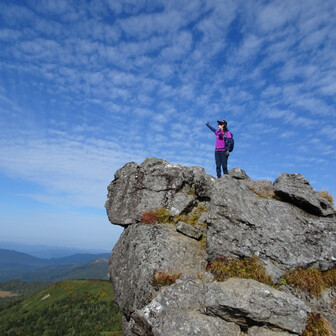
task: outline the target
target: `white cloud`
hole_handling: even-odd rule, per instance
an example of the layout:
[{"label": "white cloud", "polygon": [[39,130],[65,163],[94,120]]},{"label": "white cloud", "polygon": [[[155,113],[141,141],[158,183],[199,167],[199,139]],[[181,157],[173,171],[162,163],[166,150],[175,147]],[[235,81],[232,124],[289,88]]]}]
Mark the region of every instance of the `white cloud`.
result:
[{"label": "white cloud", "polygon": [[150,12],[155,10],[162,9],[163,5],[167,3],[166,2],[150,0],[139,1],[135,0],[107,0],[108,7],[116,14],[118,15],[122,13],[124,13],[130,15],[135,15],[142,10],[145,10]]},{"label": "white cloud", "polygon": [[181,59],[182,58],[190,51],[192,40],[192,35],[185,31],[180,33],[173,40],[171,45],[167,47],[162,50],[161,55],[162,56],[164,60],[172,61],[176,61]]},{"label": "white cloud", "polygon": [[296,136],[296,133],[292,131],[287,131],[283,132],[280,136],[282,138],[288,139],[292,138]]},{"label": "white cloud", "polygon": [[54,14],[59,15],[72,10],[72,8],[69,3],[65,0],[59,0],[55,2],[56,1],[50,0],[40,0],[36,1],[37,0],[33,1],[34,10],[35,10],[40,13],[45,14]]},{"label": "white cloud", "polygon": [[326,27],[323,28],[315,31],[305,37],[300,43],[299,48],[303,50],[310,50],[313,48],[318,48],[321,44],[325,42],[328,37],[329,29]]},{"label": "white cloud", "polygon": [[334,125],[329,125],[325,126],[321,129],[321,133],[325,135],[330,139],[332,140],[336,140],[336,123],[332,124]]},{"label": "white cloud", "polygon": [[260,49],[262,45],[263,39],[260,38],[255,35],[251,34],[247,35],[238,51],[236,56],[234,57],[237,57],[239,61],[243,61],[247,59],[251,60]]},{"label": "white cloud", "polygon": [[205,43],[211,41],[220,40],[224,43],[228,27],[236,17],[239,4],[239,2],[235,1],[227,0],[229,1],[213,1],[205,3],[206,9],[205,13],[209,13],[197,26],[204,35],[203,39]]},{"label": "white cloud", "polygon": [[6,139],[1,139],[0,146],[0,154],[3,159],[0,164],[1,171],[9,176],[23,179],[37,183],[45,188],[45,194],[38,193],[33,197],[46,201],[51,200],[55,202],[58,198],[58,203],[66,203],[81,206],[91,206],[100,208],[104,202],[107,184],[112,180],[114,171],[128,161],[133,161],[138,158],[143,159],[143,154],[122,147],[117,144],[101,140],[89,140],[84,143],[82,138],[68,137],[63,134],[57,136],[54,132],[54,136],[50,139],[37,138],[33,139],[18,139],[9,143]]},{"label": "white cloud", "polygon": [[121,28],[124,33],[129,37],[134,37],[138,39],[145,39],[153,35],[170,34],[179,30],[186,24],[181,13],[175,10],[170,10],[172,11],[167,12],[151,14],[141,14],[137,16],[133,16],[125,19],[118,20],[118,24]]},{"label": "white cloud", "polygon": [[12,29],[1,29],[0,32],[0,40],[9,41],[15,40],[21,37],[22,35],[22,33],[20,31]]},{"label": "white cloud", "polygon": [[299,8],[298,3],[294,3],[289,1],[279,1],[279,0],[271,3],[262,9],[258,17],[258,21],[263,31],[268,32],[279,28],[288,22],[293,20],[297,15]]},{"label": "white cloud", "polygon": [[0,3],[0,14],[4,19],[8,26],[12,26],[15,27],[15,25],[23,19],[32,20],[30,19],[36,18],[34,14],[29,8],[22,6],[11,4]]},{"label": "white cloud", "polygon": [[53,40],[51,40],[39,38],[31,41],[26,41],[22,42],[19,48],[27,55],[25,56],[31,57],[31,56],[36,59],[43,59],[44,61],[49,60],[53,60],[58,57],[61,53],[61,47],[59,43]]}]

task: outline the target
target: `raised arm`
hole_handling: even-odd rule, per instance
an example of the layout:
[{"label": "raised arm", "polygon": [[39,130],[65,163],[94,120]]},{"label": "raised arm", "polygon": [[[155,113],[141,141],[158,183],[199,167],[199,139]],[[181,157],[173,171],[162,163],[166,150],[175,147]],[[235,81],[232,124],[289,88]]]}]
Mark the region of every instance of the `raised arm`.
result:
[{"label": "raised arm", "polygon": [[216,129],[211,126],[210,125],[208,121],[206,124],[206,127],[207,125],[210,129],[210,130],[214,132],[215,134],[216,130]]}]

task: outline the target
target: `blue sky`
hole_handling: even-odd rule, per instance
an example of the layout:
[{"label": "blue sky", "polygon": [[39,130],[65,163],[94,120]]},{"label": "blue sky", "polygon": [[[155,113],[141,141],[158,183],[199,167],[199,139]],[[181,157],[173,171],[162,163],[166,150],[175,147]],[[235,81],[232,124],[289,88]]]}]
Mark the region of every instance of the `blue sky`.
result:
[{"label": "blue sky", "polygon": [[141,162],[147,157],[157,157],[183,165],[203,166],[209,174],[215,175],[213,133],[205,126],[206,120],[216,127],[216,120],[226,119],[235,139],[235,149],[229,159],[229,169],[239,166],[252,178],[274,180],[282,172],[303,174],[317,191],[325,188],[336,196],[335,166],[336,118],[336,1],[303,0],[259,1],[199,0],[183,1],[121,0],[65,1],[44,0],[4,1],[0,3],[0,212],[1,240],[93,248],[111,249],[123,229],[109,224],[105,211],[106,189],[116,170],[129,161]]}]

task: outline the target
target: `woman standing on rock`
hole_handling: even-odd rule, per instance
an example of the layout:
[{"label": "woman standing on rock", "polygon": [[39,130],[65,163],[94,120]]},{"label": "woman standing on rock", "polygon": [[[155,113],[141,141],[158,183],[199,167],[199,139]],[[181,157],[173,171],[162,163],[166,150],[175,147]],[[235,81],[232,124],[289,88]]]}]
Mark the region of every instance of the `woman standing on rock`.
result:
[{"label": "woman standing on rock", "polygon": [[216,137],[215,158],[216,166],[217,178],[221,178],[221,171],[223,168],[223,174],[228,174],[227,165],[227,161],[229,156],[229,152],[233,150],[233,139],[232,134],[228,131],[227,127],[227,123],[224,119],[220,121],[217,121],[218,125],[218,130],[214,129],[207,121],[206,125],[215,133]]}]

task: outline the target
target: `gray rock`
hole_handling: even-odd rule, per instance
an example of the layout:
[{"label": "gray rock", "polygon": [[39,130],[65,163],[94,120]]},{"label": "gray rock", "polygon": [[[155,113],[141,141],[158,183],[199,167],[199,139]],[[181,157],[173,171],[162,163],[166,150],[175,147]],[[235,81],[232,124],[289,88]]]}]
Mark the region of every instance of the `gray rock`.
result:
[{"label": "gray rock", "polygon": [[247,180],[251,179],[249,177],[244,170],[238,167],[235,167],[228,172],[230,176],[236,179],[243,180]]},{"label": "gray rock", "polygon": [[114,287],[116,301],[124,315],[128,320],[132,313],[148,304],[157,293],[153,284],[153,276],[155,271],[164,271],[170,274],[182,273],[185,274],[197,274],[203,272],[206,265],[204,257],[204,250],[201,246],[200,242],[177,233],[174,225],[168,224],[151,225],[147,224],[136,224],[128,227],[122,234],[114,248],[110,258],[109,275]]},{"label": "gray rock", "polygon": [[256,325],[260,323],[282,329],[293,333],[300,334],[305,328],[307,320],[307,313],[311,311],[302,301],[289,294],[281,292],[273,288],[250,279],[243,279],[231,278],[224,282],[217,282],[205,285],[205,296],[207,313],[214,316],[218,316],[225,320],[236,323],[244,327],[255,324]]},{"label": "gray rock", "polygon": [[336,287],[329,288],[324,290],[320,296],[313,296],[308,294],[308,292],[286,286],[282,286],[281,290],[287,293],[290,293],[304,302],[310,307],[313,312],[320,312],[321,314],[327,321],[333,329],[336,336]]},{"label": "gray rock", "polygon": [[202,236],[202,232],[196,228],[182,221],[180,221],[177,223],[176,230],[179,232],[189,237],[197,240],[201,239]]},{"label": "gray rock", "polygon": [[[108,197],[105,206],[110,223],[125,226],[139,222],[142,214],[149,211],[164,207],[176,213],[182,212],[192,205],[193,200],[199,201],[209,200],[213,183],[216,179],[205,173],[203,168],[199,167],[185,167],[175,164],[171,164],[164,160],[153,158],[147,158],[139,167],[135,161],[127,164],[115,173],[115,177],[108,187]],[[178,192],[184,190],[194,190],[195,197]],[[181,198],[184,198],[182,208],[179,204]]]},{"label": "gray rock", "polygon": [[125,336],[138,336],[132,330],[132,328],[134,324],[134,320],[130,319],[130,321],[127,321],[125,316],[123,316],[122,319],[122,331],[123,331],[122,335]]},{"label": "gray rock", "polygon": [[208,212],[203,213],[200,217],[199,216],[198,222],[203,224],[206,223],[206,222],[208,218]]},{"label": "gray rock", "polygon": [[196,204],[195,200],[195,196],[189,195],[182,192],[177,192],[179,193],[176,193],[171,205],[169,212],[171,216],[176,216],[182,214],[183,212],[187,212]]},{"label": "gray rock", "polygon": [[154,300],[142,309],[137,311],[131,316],[134,321],[133,330],[138,336],[163,336],[167,335],[182,336],[190,336],[194,335],[205,336],[240,336],[240,329],[237,325],[209,316],[203,314],[205,300],[202,282],[198,278],[187,276],[183,276],[172,285],[162,290]]},{"label": "gray rock", "polygon": [[286,333],[288,332],[275,331],[268,329],[264,327],[258,327],[254,326],[248,330],[248,336],[289,336],[294,334]]},{"label": "gray rock", "polygon": [[220,256],[233,257],[250,257],[254,255],[259,257],[269,273],[277,280],[284,271],[300,266],[305,268],[313,265],[318,268],[324,270],[334,268],[336,264],[336,223],[335,218],[317,217],[307,213],[290,204],[271,198],[262,198],[248,188],[245,182],[233,179],[229,176],[222,176],[221,179],[216,180],[211,199],[208,219],[207,242],[207,259],[212,260]]},{"label": "gray rock", "polygon": [[275,193],[277,196],[285,201],[293,204],[307,212],[313,214],[320,216],[325,216],[334,215],[335,211],[331,203],[326,199],[320,196],[317,191],[313,189],[309,183],[309,181],[299,174],[281,174],[274,183]]},{"label": "gray rock", "polygon": [[205,237],[207,230],[206,226],[203,226],[199,224],[195,224],[195,226],[194,226],[197,230],[201,231],[201,232]]},{"label": "gray rock", "polygon": [[260,197],[265,198],[267,198],[275,196],[275,192],[273,184],[271,181],[259,180],[256,181],[252,180],[245,180],[244,182],[248,187],[249,189],[255,193]]}]

